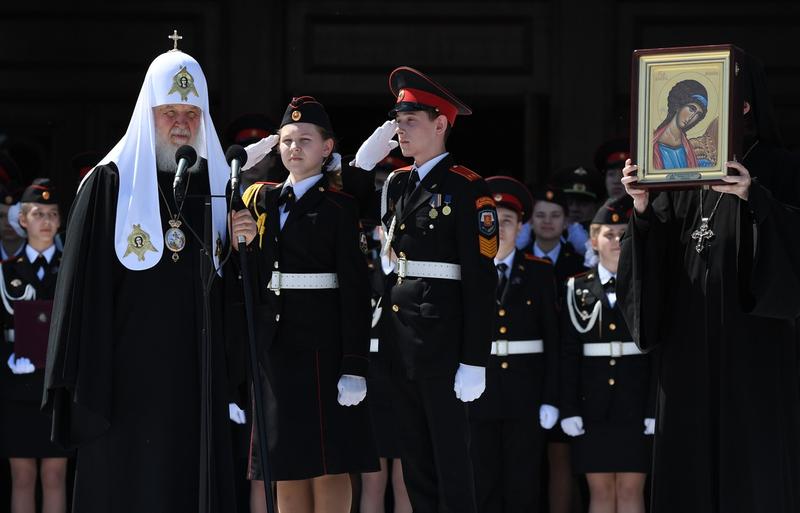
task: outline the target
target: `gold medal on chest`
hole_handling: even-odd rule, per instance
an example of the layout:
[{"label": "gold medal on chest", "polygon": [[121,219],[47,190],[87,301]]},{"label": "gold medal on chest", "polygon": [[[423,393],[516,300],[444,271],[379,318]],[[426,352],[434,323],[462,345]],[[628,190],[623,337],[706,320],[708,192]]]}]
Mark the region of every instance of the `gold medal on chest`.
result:
[{"label": "gold medal on chest", "polygon": [[438,212],[436,208],[431,208],[428,214],[430,219],[436,219],[438,216]]},{"label": "gold medal on chest", "polygon": [[173,252],[172,259],[176,263],[179,258],[178,252],[182,251],[186,244],[186,238],[184,232],[180,229],[181,221],[176,219],[170,219],[169,221],[170,228],[166,230],[164,237],[166,247]]}]

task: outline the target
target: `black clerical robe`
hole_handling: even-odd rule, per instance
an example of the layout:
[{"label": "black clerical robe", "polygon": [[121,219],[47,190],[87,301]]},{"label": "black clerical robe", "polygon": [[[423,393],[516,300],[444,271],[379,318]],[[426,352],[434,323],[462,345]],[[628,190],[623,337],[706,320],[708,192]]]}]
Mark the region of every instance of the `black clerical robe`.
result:
[{"label": "black clerical robe", "polygon": [[[200,246],[184,225],[187,243],[176,262],[166,247],[158,264],[145,271],[130,271],[120,263],[114,249],[115,220],[119,180],[115,164],[97,167],[80,190],[70,213],[63,257],[56,290],[49,343],[44,403],[53,413],[53,439],[62,445],[78,448],[74,503],[75,513],[162,512],[198,512],[201,492],[200,481],[207,464],[212,478],[206,495],[213,511],[234,512],[231,452],[228,424],[224,350],[221,335],[222,296],[219,276],[211,292],[211,419],[207,426],[212,441],[208,459],[201,458],[205,448],[201,441],[201,332],[203,325],[201,259]],[[191,195],[208,193],[208,177],[204,170],[190,176],[183,214],[197,234],[204,233],[203,201]],[[175,211],[171,191],[172,173],[158,173],[159,184]],[[167,228],[168,213],[162,198],[160,205],[163,228]],[[162,237],[164,233],[150,233],[151,238]]]},{"label": "black clerical robe", "polygon": [[[660,345],[662,364],[659,375],[658,419],[654,453],[652,513],[786,513],[800,511],[800,398],[798,393],[797,346],[794,333],[795,320],[800,314],[800,208],[800,166],[791,154],[761,144],[754,147],[743,163],[754,178],[747,201],[724,194],[710,223],[715,236],[705,251],[698,253],[691,235],[699,226],[699,189],[651,194],[649,208],[633,218],[623,239],[617,292],[619,301],[633,336],[644,350]],[[720,195],[706,190],[703,216],[708,216]]]}]

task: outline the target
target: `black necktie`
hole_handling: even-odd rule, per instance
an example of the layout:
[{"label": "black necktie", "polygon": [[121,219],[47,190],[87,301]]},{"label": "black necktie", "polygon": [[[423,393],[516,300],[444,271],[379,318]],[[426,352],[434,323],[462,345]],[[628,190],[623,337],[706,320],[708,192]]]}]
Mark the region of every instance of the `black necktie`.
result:
[{"label": "black necktie", "polygon": [[614,277],[611,277],[604,285],[603,283],[603,288],[606,294],[616,293],[615,287],[616,281]]},{"label": "black necktie", "polygon": [[278,206],[284,206],[284,212],[288,213],[291,209],[295,202],[295,197],[292,186],[288,185],[282,188],[278,203]]},{"label": "black necktie", "polygon": [[[39,255],[35,260],[33,264],[36,271],[37,278],[42,279],[44,278],[47,262],[46,258],[42,255]],[[42,272],[39,278],[40,273],[40,269]]]},{"label": "black necktie", "polygon": [[508,266],[506,263],[500,263],[495,266],[498,272],[498,283],[496,291],[496,296],[498,301],[500,301],[505,290],[508,279],[506,273]]},{"label": "black necktie", "polygon": [[411,196],[413,192],[416,188],[420,181],[419,175],[415,167],[410,173],[406,188],[405,195],[406,200]]}]

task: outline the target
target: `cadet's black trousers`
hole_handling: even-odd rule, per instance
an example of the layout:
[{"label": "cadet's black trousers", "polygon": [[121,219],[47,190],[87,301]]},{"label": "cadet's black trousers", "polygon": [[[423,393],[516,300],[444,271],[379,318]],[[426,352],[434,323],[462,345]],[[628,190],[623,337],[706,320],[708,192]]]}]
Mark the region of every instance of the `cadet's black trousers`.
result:
[{"label": "cadet's black trousers", "polygon": [[471,451],[475,472],[475,485],[478,506],[481,513],[538,513],[541,509],[541,490],[543,455],[545,433],[540,427],[538,418],[529,418],[494,420],[471,420]]},{"label": "cadet's black trousers", "polygon": [[476,509],[472,464],[469,451],[469,423],[467,417],[466,404],[457,399],[453,390],[454,376],[410,379],[395,375],[393,379],[393,399],[400,427],[401,456],[404,479],[414,511],[421,513],[477,513]]}]

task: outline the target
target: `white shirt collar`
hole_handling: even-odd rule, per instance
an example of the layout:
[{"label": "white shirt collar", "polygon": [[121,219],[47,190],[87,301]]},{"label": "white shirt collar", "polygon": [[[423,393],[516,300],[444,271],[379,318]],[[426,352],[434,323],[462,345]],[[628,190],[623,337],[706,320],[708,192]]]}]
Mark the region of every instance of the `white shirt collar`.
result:
[{"label": "white shirt collar", "polygon": [[495,266],[501,263],[504,263],[508,266],[504,274],[508,277],[510,273],[515,255],[516,252],[512,250],[504,259],[500,260],[496,258],[494,260]]},{"label": "white shirt collar", "polygon": [[[25,251],[29,261],[32,263],[39,257],[40,253],[29,245],[25,244]],[[56,245],[52,245],[41,253],[49,264],[51,262],[56,250]]]},{"label": "white shirt collar", "polygon": [[415,164],[420,181],[421,182],[430,171],[442,160],[449,154],[449,152],[445,152],[418,166]]},{"label": "white shirt collar", "polygon": [[538,242],[534,242],[533,248],[534,256],[541,258],[549,258],[554,265],[556,263],[560,254],[561,242],[557,243],[555,247],[551,250],[549,252],[545,252],[539,247]]},{"label": "white shirt collar", "polygon": [[284,184],[283,187],[290,185],[292,186],[295,200],[299,200],[304,194],[322,178],[323,174],[320,173],[303,179],[295,183],[294,184],[291,174]]},{"label": "white shirt collar", "polygon": [[612,277],[616,279],[616,274],[609,271],[605,268],[602,264],[598,263],[598,275],[602,284],[606,284]]}]

